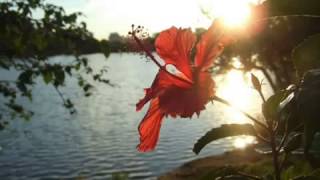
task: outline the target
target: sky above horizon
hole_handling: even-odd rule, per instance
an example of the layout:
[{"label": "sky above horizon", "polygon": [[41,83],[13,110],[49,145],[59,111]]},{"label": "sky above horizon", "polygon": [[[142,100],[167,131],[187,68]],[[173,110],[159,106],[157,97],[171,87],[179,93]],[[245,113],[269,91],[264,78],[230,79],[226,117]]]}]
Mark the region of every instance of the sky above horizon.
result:
[{"label": "sky above horizon", "polygon": [[245,1],[258,1],[256,0],[160,0],[113,0],[115,1],[107,0],[46,0],[46,2],[64,7],[67,13],[79,11],[85,15],[80,19],[87,23],[88,29],[99,39],[107,39],[110,33],[117,32],[121,35],[126,35],[131,28],[131,24],[140,25],[144,26],[149,33],[152,34],[172,26],[188,28],[189,27],[193,28],[200,27],[208,27],[211,22],[201,11],[201,8],[208,10],[210,10],[210,6],[215,6],[213,2],[217,2],[221,4],[223,2],[228,2],[228,13],[236,10],[231,8],[237,8],[236,2]]},{"label": "sky above horizon", "polygon": [[115,1],[107,0],[47,0],[46,2],[61,6],[63,6],[67,13],[71,13],[77,11],[83,12],[85,16],[80,19],[86,22],[89,30],[95,34],[93,35],[99,39],[107,39],[110,33],[117,32],[121,35],[126,35],[130,29],[132,24],[140,25],[144,26],[149,33],[155,33],[172,26],[183,27],[189,27],[193,28],[198,27],[204,27],[210,24],[209,20],[201,12],[201,0],[160,0],[113,0]]}]

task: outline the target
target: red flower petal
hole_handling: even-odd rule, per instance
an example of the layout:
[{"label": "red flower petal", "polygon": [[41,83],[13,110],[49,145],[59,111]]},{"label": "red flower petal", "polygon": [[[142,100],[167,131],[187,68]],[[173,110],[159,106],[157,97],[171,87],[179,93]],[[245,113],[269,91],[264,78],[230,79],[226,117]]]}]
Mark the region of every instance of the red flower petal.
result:
[{"label": "red flower petal", "polygon": [[198,76],[198,81],[199,87],[198,85],[199,96],[198,94],[199,102],[200,102],[205,104],[215,96],[215,83],[212,78],[212,74],[208,72],[200,72]]},{"label": "red flower petal", "polygon": [[[213,61],[222,51],[223,46],[231,40],[225,37],[217,23],[214,23],[203,35],[197,46],[197,54],[195,60],[195,66],[197,67],[192,69],[190,57],[190,52],[195,41],[195,37],[189,29],[178,29],[173,27],[160,33],[155,43],[156,49],[160,57],[164,60],[166,65],[161,67],[151,87],[145,90],[146,94],[144,98],[139,101],[136,106],[139,111],[147,102],[151,100],[150,106],[145,116],[139,125],[140,143],[137,147],[138,151],[145,152],[154,150],[158,140],[162,121],[165,116],[169,115],[173,117],[179,116],[184,117],[190,117],[195,113],[199,115],[200,111],[205,109],[205,104],[213,97],[215,93],[214,89],[215,85],[210,73],[206,70],[212,65]],[[175,68],[172,73],[168,71],[168,64],[172,64]]]},{"label": "red flower petal", "polygon": [[139,130],[140,138],[140,143],[137,147],[137,149],[141,152],[146,152],[154,150],[159,138],[160,130],[162,121],[165,114],[160,111],[158,98],[151,101],[149,109],[147,113],[141,122],[138,129]]},{"label": "red flower petal", "polygon": [[205,70],[211,67],[215,58],[216,58],[220,55],[223,50],[226,43],[230,42],[230,38],[229,38],[224,35],[219,21],[215,21],[205,33],[201,36],[201,40],[198,43],[196,49],[197,47],[197,53],[195,59],[195,66],[199,67],[201,70]]},{"label": "red flower petal", "polygon": [[139,111],[144,105],[145,104],[152,99],[158,96],[169,88],[173,86],[178,87],[183,89],[188,88],[189,88],[192,86],[192,82],[188,83],[175,77],[174,76],[169,74],[163,70],[160,70],[157,75],[151,87],[151,88],[144,89],[146,94],[145,97],[139,101],[136,105],[136,110]]},{"label": "red flower petal", "polygon": [[185,117],[191,117],[195,113],[199,114],[201,110],[205,109],[205,105],[214,95],[214,82],[211,77],[211,74],[207,72],[200,72],[197,78],[197,83],[192,86],[192,87],[187,89],[183,89],[178,87],[171,87],[166,89],[166,91],[159,96],[159,102],[161,110],[166,114],[168,114],[174,117],[178,116]]},{"label": "red flower petal", "polygon": [[172,27],[169,29],[161,32],[157,38],[155,44],[156,50],[160,57],[164,60],[166,64],[172,64],[180,71],[186,76],[190,79],[192,79],[192,77],[190,55],[191,50],[196,40],[196,36],[192,33],[190,29],[177,29],[176,27]]}]

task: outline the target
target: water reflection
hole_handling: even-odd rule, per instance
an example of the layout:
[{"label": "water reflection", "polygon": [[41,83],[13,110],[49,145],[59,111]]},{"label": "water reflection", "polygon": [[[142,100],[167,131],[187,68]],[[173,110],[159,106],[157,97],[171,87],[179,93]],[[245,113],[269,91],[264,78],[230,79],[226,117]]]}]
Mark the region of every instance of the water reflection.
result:
[{"label": "water reflection", "polygon": [[242,149],[246,147],[251,144],[255,143],[255,138],[251,136],[238,136],[240,137],[236,137],[233,141],[233,144],[235,148],[239,148]]},{"label": "water reflection", "polygon": [[[218,95],[223,98],[230,102],[233,106],[247,112],[253,112],[254,109],[257,109],[257,104],[261,103],[259,99],[257,98],[257,94],[254,89],[253,89],[248,77],[248,74],[244,74],[240,71],[232,70],[226,74],[221,81],[223,81],[221,87],[218,87]],[[229,124],[234,123],[238,124],[251,123],[251,121],[238,110],[234,108],[227,107],[225,110],[225,119],[226,119],[225,123]],[[233,143],[234,147],[239,148],[243,148],[250,144],[254,143],[255,139],[249,136],[242,136],[234,138]]]},{"label": "water reflection", "polygon": [[[139,140],[137,127],[146,112],[136,113],[135,104],[143,95],[143,89],[151,84],[158,69],[152,64],[147,62],[138,55],[125,53],[121,54],[111,54],[106,62],[103,54],[95,54],[87,56],[91,66],[96,67],[109,66],[106,78],[118,86],[111,88],[101,84],[95,84],[95,95],[87,98],[82,97],[83,92],[78,90],[76,79],[67,79],[68,86],[62,91],[74,101],[79,112],[71,116],[61,105],[61,101],[53,88],[49,88],[40,81],[35,88],[33,102],[27,107],[36,112],[31,122],[13,121],[15,130],[0,133],[0,169],[0,179],[53,179],[78,179],[75,177],[84,177],[84,179],[111,179],[112,174],[119,172],[127,172],[130,179],[145,179],[152,178],[175,168],[188,161],[206,156],[219,154],[237,147],[244,147],[253,140],[245,136],[225,139],[211,143],[197,156],[192,152],[193,144],[210,129],[226,123],[246,123],[251,122],[237,111],[218,103],[208,103],[207,110],[202,111],[199,118],[195,117],[191,119],[167,119],[161,129],[161,136],[156,150],[150,153],[138,153],[135,148]],[[214,77],[217,85],[217,94],[226,99],[236,106],[256,116],[255,112],[260,111],[260,98],[251,87],[249,79],[250,73],[245,79],[240,71],[232,71],[225,75]],[[57,56],[54,60],[65,61],[71,57],[63,56]],[[26,136],[26,129],[29,133]],[[141,111],[146,111],[146,107]]]}]

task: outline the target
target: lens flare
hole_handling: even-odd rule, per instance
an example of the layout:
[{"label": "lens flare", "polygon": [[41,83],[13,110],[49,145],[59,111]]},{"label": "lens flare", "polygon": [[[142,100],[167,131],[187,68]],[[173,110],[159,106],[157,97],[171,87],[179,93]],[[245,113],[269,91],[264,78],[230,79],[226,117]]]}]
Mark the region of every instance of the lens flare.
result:
[{"label": "lens flare", "polygon": [[239,26],[247,23],[250,17],[251,13],[251,11],[249,5],[249,4],[244,1],[238,0],[236,1],[226,0],[224,1],[219,1],[220,3],[219,7],[217,6],[216,10],[217,16],[222,18],[224,22],[227,26]]},{"label": "lens flare", "polygon": [[256,0],[209,0],[211,1],[206,0],[202,0],[202,6],[205,10],[207,12],[215,18],[219,18],[223,21],[226,26],[231,27],[237,27],[242,26],[248,23],[250,19],[251,15],[251,5],[256,4],[259,2]]}]

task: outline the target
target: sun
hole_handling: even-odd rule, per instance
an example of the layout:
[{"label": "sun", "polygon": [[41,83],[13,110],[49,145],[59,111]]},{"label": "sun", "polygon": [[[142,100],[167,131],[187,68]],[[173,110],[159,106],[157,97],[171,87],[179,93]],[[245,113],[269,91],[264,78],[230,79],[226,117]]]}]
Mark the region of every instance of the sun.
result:
[{"label": "sun", "polygon": [[205,9],[206,12],[210,13],[211,16],[215,18],[220,18],[226,26],[231,27],[238,27],[243,26],[248,23],[251,17],[251,5],[253,4],[257,4],[259,0],[207,0],[203,0],[202,5]]},{"label": "sun", "polygon": [[240,26],[247,23],[249,20],[251,13],[250,5],[250,1],[246,0],[224,0],[222,1],[215,1],[217,2],[213,8],[213,12],[215,16],[221,18],[226,25],[234,27],[235,26]]}]

